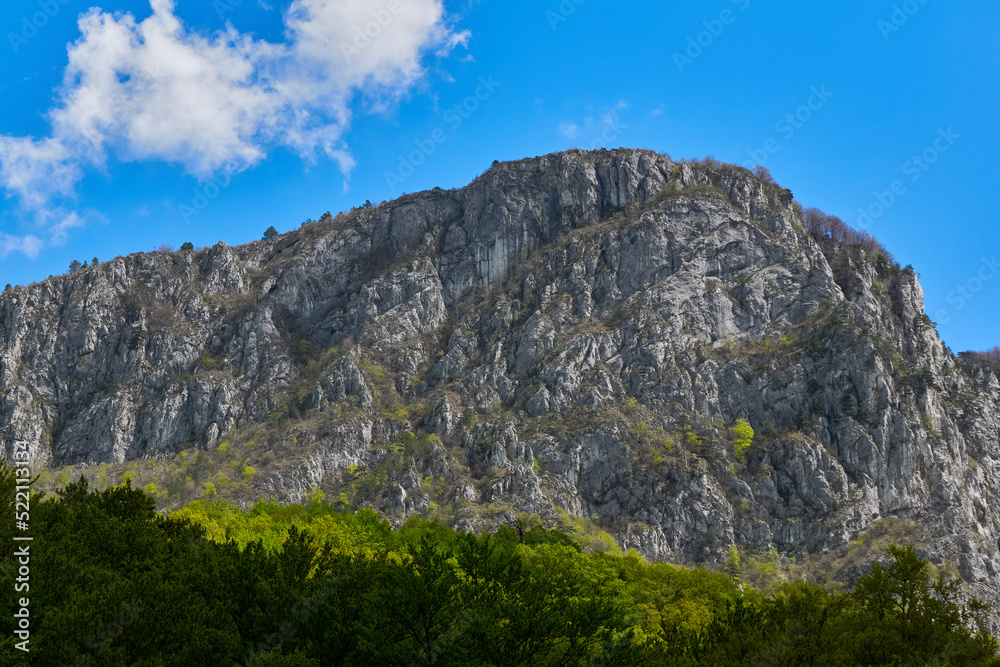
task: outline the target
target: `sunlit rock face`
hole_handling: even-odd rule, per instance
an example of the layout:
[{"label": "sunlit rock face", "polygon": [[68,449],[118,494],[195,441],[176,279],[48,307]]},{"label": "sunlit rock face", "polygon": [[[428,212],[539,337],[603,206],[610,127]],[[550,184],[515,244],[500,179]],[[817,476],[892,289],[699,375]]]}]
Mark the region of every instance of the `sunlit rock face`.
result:
[{"label": "sunlit rock face", "polygon": [[[751,551],[818,555],[842,545],[883,517],[914,519],[927,557],[954,566],[975,593],[1000,602],[998,543],[1000,496],[1000,385],[994,372],[959,361],[945,348],[924,311],[917,277],[876,250],[811,237],[792,194],[741,169],[715,163],[679,163],[649,150],[568,152],[495,166],[462,190],[425,192],[316,222],[268,241],[191,251],[140,253],[4,292],[0,300],[0,425],[8,458],[21,443],[44,465],[115,463],[208,448],[257,425],[280,425],[280,438],[294,437],[300,453],[291,465],[259,466],[258,493],[296,501],[317,486],[337,495],[351,482],[352,501],[398,518],[449,507],[448,521],[481,530],[508,521],[518,512],[581,515],[650,558],[689,562],[719,559],[733,542]],[[743,461],[734,452],[731,428],[741,418],[751,423],[757,434]]]}]

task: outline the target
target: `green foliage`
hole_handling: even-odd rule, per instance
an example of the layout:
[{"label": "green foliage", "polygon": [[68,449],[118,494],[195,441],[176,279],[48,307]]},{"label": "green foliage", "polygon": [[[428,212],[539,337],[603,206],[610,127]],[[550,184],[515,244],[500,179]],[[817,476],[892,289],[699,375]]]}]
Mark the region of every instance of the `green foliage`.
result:
[{"label": "green foliage", "polygon": [[621,556],[621,549],[616,540],[613,536],[596,525],[594,521],[585,517],[579,517],[557,509],[557,513],[562,524],[572,539],[579,544],[584,553],[608,553]]},{"label": "green foliage", "polygon": [[[730,549],[726,574],[643,561],[636,553],[589,552],[563,531],[545,528],[538,517],[523,517],[493,533],[474,535],[413,517],[397,531],[372,511],[338,512],[314,492],[307,506],[261,501],[248,512],[226,501],[196,501],[167,516],[157,515],[152,497],[125,484],[95,492],[83,476],[44,501],[32,499],[32,530],[46,539],[31,542],[31,664],[160,665],[623,665],[1000,665],[997,642],[985,632],[985,607],[975,599],[963,604],[956,580],[938,578],[912,547],[888,547],[888,562],[872,564],[851,593],[835,593],[803,582],[775,584],[767,595],[749,586],[758,565],[778,559],[776,553],[759,560]],[[16,479],[4,460],[0,461],[0,497],[12,513]],[[16,619],[10,614],[0,618],[0,630],[9,656]],[[13,591],[16,570],[2,567],[0,585]],[[574,526],[586,533],[596,529],[584,521]],[[13,524],[3,523],[10,544]]]},{"label": "green foliage", "polygon": [[731,544],[727,552],[725,563],[725,572],[735,581],[739,581],[740,577],[740,557],[738,548],[735,544]]},{"label": "green foliage", "polygon": [[702,439],[693,429],[690,425],[684,425],[682,432],[682,436],[685,447],[690,451],[697,453],[701,453]]},{"label": "green foliage", "polygon": [[193,243],[189,242],[191,241],[185,241],[180,247],[180,251],[193,251],[194,249]]},{"label": "green foliage", "polygon": [[734,438],[734,452],[737,459],[743,463],[746,459],[746,451],[753,443],[754,431],[746,419],[739,419],[732,429],[732,434]]},{"label": "green foliage", "polygon": [[206,350],[203,353],[199,361],[200,363],[205,369],[210,371],[215,369],[217,365],[216,359]]},{"label": "green foliage", "polygon": [[271,240],[275,238],[278,234],[278,233],[274,226],[269,226],[264,232],[262,238],[264,240]]},{"label": "green foliage", "polygon": [[156,484],[151,482],[145,485],[143,489],[146,494],[155,501],[159,500],[161,501],[166,499],[168,495],[166,491],[161,491]]},{"label": "green foliage", "polygon": [[[903,547],[889,544],[886,552],[893,558],[890,563],[873,562],[864,576],[860,578],[850,597],[859,605],[859,614],[866,622],[859,630],[858,640],[864,642],[867,638],[866,656],[876,664],[885,664],[900,657],[905,665],[927,659],[928,653],[945,662],[964,663],[971,658],[981,658],[996,653],[996,641],[984,636],[985,618],[982,613],[982,604],[974,598],[969,606],[962,605],[959,579],[932,579],[928,562],[920,559],[912,545]],[[980,627],[979,637],[972,636],[968,626]]]}]

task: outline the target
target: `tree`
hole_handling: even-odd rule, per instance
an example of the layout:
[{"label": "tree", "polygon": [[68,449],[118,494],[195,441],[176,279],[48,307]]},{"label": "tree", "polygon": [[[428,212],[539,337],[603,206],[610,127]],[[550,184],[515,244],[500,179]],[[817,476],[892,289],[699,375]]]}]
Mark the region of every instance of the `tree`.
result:
[{"label": "tree", "polygon": [[93,266],[97,266],[98,264],[99,263],[97,258],[95,257],[94,257],[91,262],[92,267]]},{"label": "tree", "polygon": [[180,247],[180,251],[184,252],[185,251],[193,251],[194,247],[192,243],[189,241],[185,241]]},{"label": "tree", "polygon": [[278,234],[278,233],[274,226],[269,226],[265,231],[263,235],[263,240],[271,240],[275,238]]},{"label": "tree", "polygon": [[753,172],[756,177],[761,181],[767,183],[774,183],[774,180],[769,170],[765,166],[757,164],[754,168]]},{"label": "tree", "polygon": [[69,271],[72,272],[70,273],[75,272],[81,268],[81,265],[79,261],[74,259],[75,260],[72,260],[69,266]]},{"label": "tree", "polygon": [[973,597],[967,606],[961,603],[961,582],[956,579],[933,579],[929,571],[929,562],[919,558],[913,546],[889,545],[886,550],[893,560],[887,564],[876,562],[870,565],[867,573],[859,578],[852,595],[866,613],[857,632],[858,657],[876,664],[887,663],[900,656],[907,664],[919,658],[922,662],[930,657],[943,658],[952,665],[952,658],[982,658],[995,655],[997,642],[982,632],[974,635],[968,627],[973,623],[982,629],[982,603]]},{"label": "tree", "polygon": [[734,438],[734,452],[737,459],[742,462],[745,461],[745,451],[752,445],[754,436],[754,431],[746,419],[739,419],[736,423],[732,430]]},{"label": "tree", "polygon": [[995,347],[991,350],[983,352],[977,351],[969,351],[961,352],[958,356],[964,360],[974,364],[986,366],[992,369],[996,374],[1000,375],[1000,347]]},{"label": "tree", "polygon": [[736,544],[731,544],[728,549],[725,561],[725,571],[730,578],[737,582],[740,580],[740,574],[741,570],[739,550]]}]

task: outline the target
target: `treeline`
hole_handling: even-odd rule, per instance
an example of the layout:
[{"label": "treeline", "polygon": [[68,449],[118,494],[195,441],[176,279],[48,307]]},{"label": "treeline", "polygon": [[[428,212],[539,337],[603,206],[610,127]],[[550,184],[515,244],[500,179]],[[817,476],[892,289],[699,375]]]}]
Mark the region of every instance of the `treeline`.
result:
[{"label": "treeline", "polygon": [[[886,563],[873,565],[851,593],[833,592],[806,583],[786,583],[767,596],[723,574],[644,561],[635,555],[586,554],[565,533],[522,522],[479,536],[413,518],[397,531],[371,511],[340,513],[316,498],[306,507],[261,503],[249,513],[222,502],[199,503],[171,516],[156,515],[152,499],[127,484],[95,494],[83,478],[31,507],[30,592],[17,594],[30,598],[30,654],[15,650],[13,614],[5,614],[0,664],[75,665],[283,665],[865,665],[906,664],[1000,665],[996,642],[984,632],[981,604],[960,602],[957,582],[934,580],[912,548],[891,548]],[[14,477],[0,464],[0,490],[13,518]],[[12,606],[15,569],[7,558],[1,582]],[[2,538],[13,545],[13,523],[5,520]]]},{"label": "treeline", "polygon": [[974,364],[988,367],[1000,377],[1000,347],[995,347],[991,350],[983,351],[967,351],[959,353],[959,357]]},{"label": "treeline", "polygon": [[828,238],[842,244],[862,249],[873,255],[882,254],[890,264],[896,264],[895,260],[891,253],[872,235],[864,231],[855,229],[842,221],[839,217],[827,214],[815,207],[805,208],[803,217],[808,231],[817,241],[822,241]]}]

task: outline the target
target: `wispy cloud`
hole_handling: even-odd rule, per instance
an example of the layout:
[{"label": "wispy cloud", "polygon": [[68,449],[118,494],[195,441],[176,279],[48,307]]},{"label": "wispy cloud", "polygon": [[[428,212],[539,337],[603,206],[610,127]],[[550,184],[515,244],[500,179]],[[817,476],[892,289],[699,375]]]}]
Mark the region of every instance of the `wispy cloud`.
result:
[{"label": "wispy cloud", "polygon": [[602,106],[596,109],[594,105],[589,103],[586,107],[587,115],[579,123],[574,120],[564,121],[557,126],[557,132],[578,147],[594,149],[603,146],[607,146],[621,135],[621,131],[629,126],[622,123],[619,112],[630,108],[631,104],[624,100],[620,100],[610,106]]},{"label": "wispy cloud", "polygon": [[577,136],[579,128],[574,122],[563,122],[557,127],[557,131],[563,136],[569,139],[573,139]]},{"label": "wispy cloud", "polygon": [[42,240],[34,235],[16,236],[0,232],[0,259],[13,252],[20,253],[28,257],[33,259],[37,257],[44,244]]},{"label": "wispy cloud", "polygon": [[0,187],[36,217],[40,236],[0,236],[0,254],[15,252],[36,256],[41,243],[59,243],[68,229],[83,223],[79,214],[61,212],[88,168],[104,168],[110,155],[122,161],[165,161],[179,165],[187,172],[204,180],[222,168],[235,172],[257,165],[276,146],[290,147],[309,163],[321,156],[335,161],[347,178],[355,162],[343,137],[352,120],[351,102],[359,95],[367,112],[382,112],[392,107],[426,73],[421,61],[430,53],[442,58],[468,43],[471,33],[450,28],[441,0],[407,0],[377,14],[366,0],[294,0],[284,14],[285,42],[259,41],[227,24],[226,29],[210,35],[188,28],[175,14],[175,0],[149,0],[154,14],[139,22],[128,13],[108,13],[94,7],[79,18],[80,38],[68,47],[69,60],[55,106],[48,114],[52,135],[44,138],[0,136]]}]

